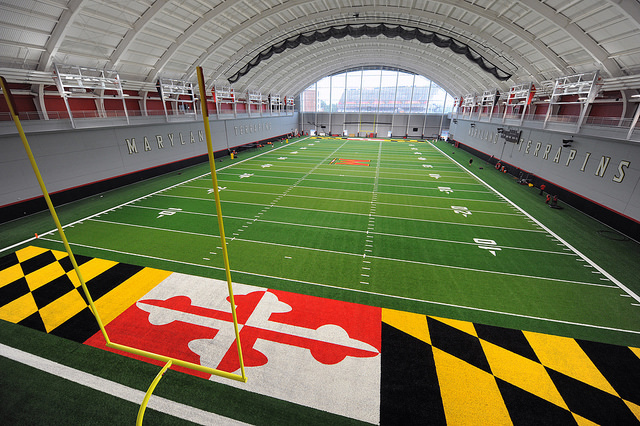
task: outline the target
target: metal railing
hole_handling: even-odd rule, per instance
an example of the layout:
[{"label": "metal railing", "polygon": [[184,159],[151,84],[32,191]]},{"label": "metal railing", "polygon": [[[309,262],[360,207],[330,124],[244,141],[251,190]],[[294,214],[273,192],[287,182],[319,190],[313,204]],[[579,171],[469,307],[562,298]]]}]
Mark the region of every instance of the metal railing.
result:
[{"label": "metal railing", "polygon": [[[43,120],[69,120],[70,118],[67,111],[47,111],[46,115],[40,112],[34,111],[23,111],[18,114],[20,120],[26,121]],[[91,119],[114,118],[126,118],[127,116],[123,110],[108,110],[104,111],[90,110],[84,111],[81,110],[77,111],[72,111],[73,119]],[[147,110],[146,115],[143,111],[137,110],[128,110],[128,117],[164,116],[166,111],[162,110]],[[194,111],[175,110],[166,110],[169,116],[198,119]],[[266,111],[261,116],[278,116],[293,115],[293,111],[276,111],[272,112]],[[9,112],[0,112],[0,121],[11,121],[12,119]],[[229,115],[234,115],[232,114],[221,114],[222,116]],[[242,113],[249,115],[247,111]],[[253,111],[256,116],[258,112]]]},{"label": "metal railing", "polygon": [[[629,129],[633,123],[633,118],[607,117],[589,116],[585,118],[584,125],[620,128]],[[579,116],[573,115],[551,115],[547,120],[548,122],[574,124],[578,122]],[[489,117],[484,115],[480,117],[477,112],[470,116],[461,114],[453,113],[451,118],[457,118],[470,120],[489,121]],[[523,121],[545,121],[547,116],[543,114],[526,114]],[[518,114],[508,114],[503,117],[507,120],[521,120],[522,115]],[[502,117],[497,119],[495,115],[491,121],[502,121]],[[640,128],[640,121],[635,124],[635,129]]]}]

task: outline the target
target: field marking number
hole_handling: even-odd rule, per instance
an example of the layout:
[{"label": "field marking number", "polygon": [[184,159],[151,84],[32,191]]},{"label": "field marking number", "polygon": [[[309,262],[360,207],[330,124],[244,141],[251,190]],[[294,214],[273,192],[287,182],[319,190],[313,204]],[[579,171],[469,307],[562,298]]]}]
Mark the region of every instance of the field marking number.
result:
[{"label": "field marking number", "polygon": [[493,240],[488,239],[474,238],[474,242],[478,244],[478,248],[487,250],[494,256],[496,256],[496,252],[501,250],[501,248],[497,247],[497,243]]},{"label": "field marking number", "polygon": [[175,214],[176,212],[181,211],[183,210],[179,208],[169,208],[166,210],[164,210],[160,212],[158,217],[156,218],[160,218],[164,216],[170,216]]},{"label": "field marking number", "polygon": [[459,206],[451,206],[451,207],[456,214],[461,214],[465,217],[466,217],[473,214],[472,213],[467,207]]}]

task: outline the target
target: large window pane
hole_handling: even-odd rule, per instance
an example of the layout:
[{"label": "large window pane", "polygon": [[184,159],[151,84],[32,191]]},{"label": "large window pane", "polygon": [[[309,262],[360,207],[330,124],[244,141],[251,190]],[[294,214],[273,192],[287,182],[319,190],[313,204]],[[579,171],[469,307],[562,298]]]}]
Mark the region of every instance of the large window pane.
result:
[{"label": "large window pane", "polygon": [[364,70],[362,76],[361,112],[377,112],[380,92],[380,82],[381,70]]},{"label": "large window pane", "polygon": [[431,93],[428,108],[428,113],[439,114],[444,111],[444,104],[446,92],[441,88],[434,84],[431,89]]},{"label": "large window pane", "polygon": [[395,104],[395,113],[401,114],[406,113],[410,113],[411,109],[411,101],[413,93],[414,78],[414,74],[402,73],[398,73],[397,90]]},{"label": "large window pane", "polygon": [[330,112],[331,92],[331,77],[325,77],[317,82],[317,112]]},{"label": "large window pane", "polygon": [[302,107],[302,112],[316,112],[317,96],[316,84],[314,83],[313,85],[309,86],[306,90],[302,92],[302,99],[301,103]]},{"label": "large window pane", "polygon": [[345,106],[345,112],[360,112],[360,99],[362,79],[362,71],[347,72],[347,80],[345,94],[346,101]]},{"label": "large window pane", "polygon": [[454,100],[453,96],[447,94],[445,106],[445,110],[444,111],[445,113],[449,113],[453,111],[453,108]]},{"label": "large window pane", "polygon": [[331,77],[331,112],[344,112],[345,98],[345,82],[346,78],[345,74],[339,74]]},{"label": "large window pane", "polygon": [[415,80],[413,99],[411,107],[411,113],[416,114],[423,114],[426,112],[427,104],[429,97],[429,91],[431,84],[430,80],[420,75],[416,75]]},{"label": "large window pane", "polygon": [[383,70],[380,85],[380,103],[378,113],[394,113],[394,107],[397,81],[398,71],[393,71]]}]

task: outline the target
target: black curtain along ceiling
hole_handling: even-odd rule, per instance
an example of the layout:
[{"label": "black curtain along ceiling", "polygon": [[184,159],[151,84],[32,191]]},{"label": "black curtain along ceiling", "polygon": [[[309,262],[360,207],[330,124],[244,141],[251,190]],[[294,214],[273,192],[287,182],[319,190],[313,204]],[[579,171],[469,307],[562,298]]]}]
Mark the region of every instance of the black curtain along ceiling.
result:
[{"label": "black curtain along ceiling", "polygon": [[347,36],[358,38],[363,36],[374,37],[381,35],[391,38],[399,37],[405,40],[417,40],[426,44],[432,43],[441,48],[448,48],[454,52],[462,55],[479,66],[485,71],[493,75],[500,81],[505,81],[511,78],[511,74],[499,68],[488,61],[466,44],[447,36],[413,27],[382,24],[371,25],[345,25],[335,26],[311,32],[306,32],[286,39],[269,47],[258,54],[232,76],[228,79],[229,83],[235,83],[263,60],[267,60],[275,54],[279,54],[288,49],[297,48],[300,44],[307,45],[317,42],[323,42],[332,38],[341,39]]}]

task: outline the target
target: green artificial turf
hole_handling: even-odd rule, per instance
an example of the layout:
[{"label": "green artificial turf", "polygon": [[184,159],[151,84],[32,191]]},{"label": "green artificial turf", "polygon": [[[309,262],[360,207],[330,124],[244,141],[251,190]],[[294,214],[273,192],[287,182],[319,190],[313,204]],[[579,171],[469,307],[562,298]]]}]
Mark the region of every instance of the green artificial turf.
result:
[{"label": "green artificial turf", "polygon": [[[406,142],[363,142],[305,139],[277,149],[266,148],[244,153],[241,161],[226,158],[215,166],[237,165],[218,171],[225,228],[234,280],[242,283],[399,310],[625,345],[640,346],[640,335],[614,329],[640,330],[638,308],[619,302],[621,290],[565,282],[591,282],[590,268],[576,265],[575,255],[549,254],[558,243],[549,244],[549,235],[446,157],[425,143],[416,144],[433,169],[417,164]],[[179,272],[224,279],[223,263],[219,253],[220,239],[205,163],[56,208],[62,223],[68,224],[188,180],[193,180],[65,229],[76,253]],[[636,293],[640,293],[639,243],[628,239],[614,240],[610,229],[568,205],[560,211],[547,208],[536,189],[516,184],[513,177],[500,173],[474,157],[441,141],[434,145],[504,195]],[[60,418],[79,424],[129,423],[136,416],[137,406],[2,358],[1,395],[6,404],[2,411],[10,423],[49,424]],[[153,394],[250,423],[309,424],[353,424],[352,420],[187,375],[169,372]],[[145,392],[159,367],[0,321],[0,342]],[[18,245],[0,255],[30,244],[61,250],[56,233],[22,243],[38,232],[41,236],[54,227],[47,211],[0,225],[0,248]],[[152,424],[181,424],[176,418],[148,410],[145,418]],[[451,206],[466,207],[474,213],[468,220],[483,227],[467,227],[461,215],[453,212]],[[501,249],[494,257],[473,240],[495,240]],[[369,166],[329,164],[333,158],[370,160]],[[453,187],[455,197],[448,198],[438,187]],[[282,155],[292,159],[284,167],[277,162]],[[573,324],[583,322],[604,327],[599,329]],[[520,313],[517,317],[493,311]],[[439,179],[427,176],[438,171]]]}]

